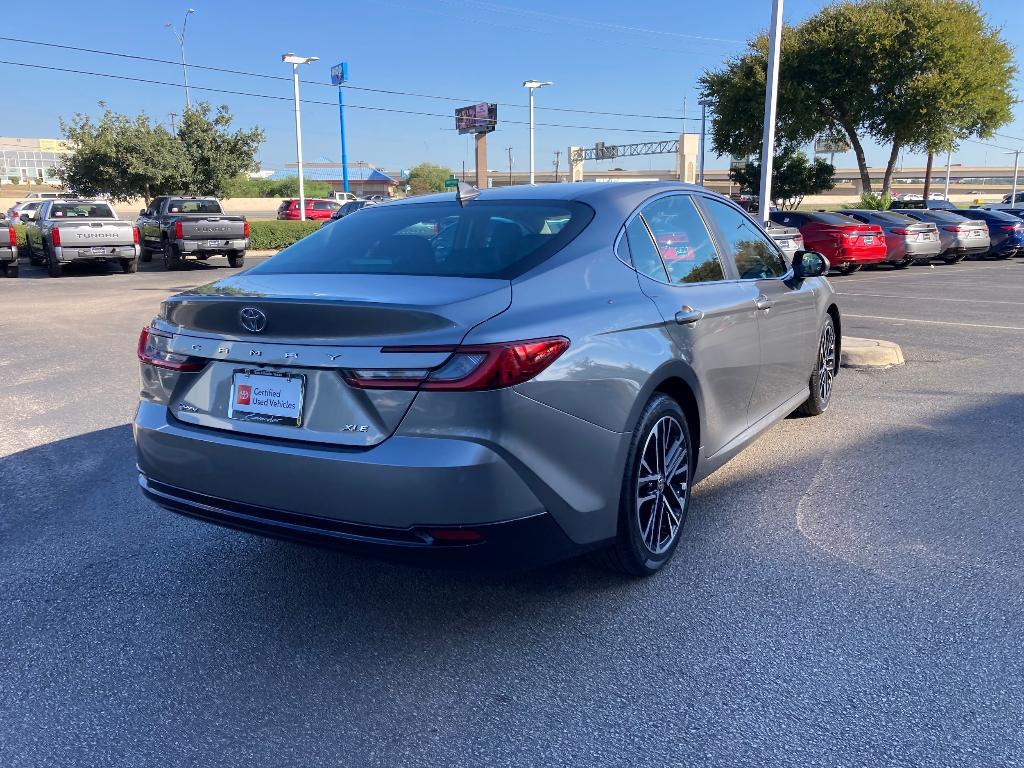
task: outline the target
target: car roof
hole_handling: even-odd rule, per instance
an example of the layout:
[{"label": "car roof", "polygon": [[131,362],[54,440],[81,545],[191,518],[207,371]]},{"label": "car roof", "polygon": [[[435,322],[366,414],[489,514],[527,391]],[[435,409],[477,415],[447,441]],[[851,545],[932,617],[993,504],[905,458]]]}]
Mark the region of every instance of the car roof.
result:
[{"label": "car roof", "polygon": [[[569,182],[532,185],[517,185],[485,189],[481,190],[477,199],[483,201],[556,200],[579,201],[594,205],[607,201],[618,201],[635,197],[645,198],[664,192],[693,192],[710,193],[707,189],[698,185],[667,181],[631,182]],[[390,202],[391,204],[402,205],[455,200],[455,193],[448,192],[410,197]]]}]

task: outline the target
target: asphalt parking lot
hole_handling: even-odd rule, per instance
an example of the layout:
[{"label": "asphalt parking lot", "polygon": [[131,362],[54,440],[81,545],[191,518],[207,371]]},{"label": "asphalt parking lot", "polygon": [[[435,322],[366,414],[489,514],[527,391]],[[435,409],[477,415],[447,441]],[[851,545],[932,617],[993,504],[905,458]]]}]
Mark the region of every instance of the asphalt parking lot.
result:
[{"label": "asphalt parking lot", "polygon": [[130,428],[137,393],[136,338],[165,294],[231,272],[218,257],[187,271],[168,273],[151,264],[135,275],[79,269],[56,281],[23,263],[21,279],[0,281],[0,766],[136,765],[307,766],[435,765],[1024,766],[1024,575],[1024,478],[1024,259],[867,271],[837,279],[846,334],[900,342],[908,364],[895,370],[842,372],[831,410],[819,419],[787,419],[697,489],[677,557],[662,574],[644,581],[625,580],[580,561],[522,574],[459,574],[383,564],[225,530],[173,515],[146,502],[136,489]]}]

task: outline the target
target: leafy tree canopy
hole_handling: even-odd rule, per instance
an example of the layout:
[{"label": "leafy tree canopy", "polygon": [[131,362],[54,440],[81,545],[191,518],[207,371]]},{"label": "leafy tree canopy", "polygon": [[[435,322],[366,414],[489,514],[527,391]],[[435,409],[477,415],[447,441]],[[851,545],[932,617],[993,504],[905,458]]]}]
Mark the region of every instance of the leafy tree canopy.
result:
[{"label": "leafy tree canopy", "polygon": [[56,165],[56,173],[66,187],[74,193],[86,196],[109,194],[114,201],[126,201],[140,196],[148,200],[159,194],[223,195],[230,181],[242,172],[254,169],[256,152],[264,137],[260,128],[230,132],[231,117],[227,107],[221,106],[211,120],[210,107],[205,103],[185,113],[177,136],[171,133],[144,114],[135,117],[114,113],[101,102],[103,113],[98,120],[76,113],[70,121],[61,120],[61,129],[73,150]]},{"label": "leafy tree canopy", "polygon": [[[805,195],[822,193],[834,187],[833,177],[835,170],[831,164],[820,158],[810,161],[806,154],[790,147],[782,150],[773,160],[772,186],[772,202],[781,209],[796,208],[802,201]],[[730,170],[730,177],[733,182],[739,184],[742,190],[757,193],[759,186],[761,171],[760,163],[749,162],[743,167]]]},{"label": "leafy tree canopy", "polygon": [[445,167],[428,163],[421,163],[410,170],[407,182],[411,189],[411,194],[420,194],[444,191],[444,181],[452,176],[452,171]]},{"label": "leafy tree canopy", "polygon": [[[1015,97],[1010,85],[1016,74],[1012,48],[988,21],[974,0],[846,0],[827,6],[797,26],[784,28],[781,47],[777,134],[783,144],[804,144],[817,135],[847,138],[856,155],[865,191],[872,190],[863,148],[866,137],[891,148],[882,191],[887,192],[900,150],[942,151],[971,136],[986,137],[1011,120]],[[761,35],[751,40],[746,53],[727,61],[722,69],[705,73],[701,80],[702,91],[713,112],[711,137],[715,152],[745,155],[759,151],[767,58],[767,36]]]},{"label": "leafy tree canopy", "polygon": [[[240,174],[226,185],[224,197],[270,197],[293,198],[298,196],[298,176],[292,176],[281,179],[257,179],[251,178],[244,174]],[[332,186],[326,182],[304,179],[304,191],[307,198],[326,198],[332,193]]]}]

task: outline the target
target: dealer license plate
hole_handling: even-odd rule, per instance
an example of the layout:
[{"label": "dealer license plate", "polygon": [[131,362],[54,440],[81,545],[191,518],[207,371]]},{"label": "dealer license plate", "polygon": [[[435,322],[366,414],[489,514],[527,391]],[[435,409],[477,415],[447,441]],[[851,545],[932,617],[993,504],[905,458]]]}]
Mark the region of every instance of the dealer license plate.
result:
[{"label": "dealer license plate", "polygon": [[224,241],[220,240],[209,240],[207,244],[209,248],[210,247],[219,247],[223,245]]},{"label": "dealer license plate", "polygon": [[863,238],[863,242],[869,245],[874,243],[874,237],[872,236],[864,236]]},{"label": "dealer license plate", "polygon": [[91,247],[86,250],[89,255],[102,255],[107,253],[107,249],[100,247]]},{"label": "dealer license plate", "polygon": [[297,374],[250,370],[236,370],[233,374],[228,416],[234,420],[290,426],[301,426],[302,417],[305,377]]},{"label": "dealer license plate", "polygon": [[778,240],[777,243],[780,248],[784,249],[789,248],[791,244],[790,240],[787,239],[783,240]]}]

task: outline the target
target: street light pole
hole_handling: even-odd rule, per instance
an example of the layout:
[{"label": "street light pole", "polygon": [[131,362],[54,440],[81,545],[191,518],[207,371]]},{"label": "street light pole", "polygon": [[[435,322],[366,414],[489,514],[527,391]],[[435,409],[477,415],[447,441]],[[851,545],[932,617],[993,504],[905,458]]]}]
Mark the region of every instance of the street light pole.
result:
[{"label": "street light pole", "polygon": [[1009,202],[1011,206],[1016,207],[1016,203],[1018,180],[1019,157],[1023,150],[1018,149],[1012,152],[1014,155],[1014,167],[1012,189]]},{"label": "street light pole", "polygon": [[185,14],[180,34],[174,27],[171,22],[165,23],[165,27],[171,30],[179,44],[180,54],[180,58],[183,70],[183,75],[185,95],[185,101],[186,111],[190,110],[190,103],[189,88],[185,50],[184,45],[188,19],[191,14],[195,13],[195,9],[189,7]]},{"label": "street light pole", "polygon": [[318,57],[302,57],[290,52],[282,55],[282,61],[291,64],[293,68],[293,89],[296,141],[300,220],[305,221],[304,175],[302,158],[301,121],[298,68],[299,64],[306,64],[318,61]]},{"label": "street light pole", "polygon": [[944,199],[949,200],[950,173],[951,167],[951,147],[947,152],[947,156],[946,173],[944,189]]},{"label": "street light pole", "polygon": [[510,145],[507,149],[509,164],[509,186],[513,186],[513,160],[512,149],[513,149]]},{"label": "street light pole", "polygon": [[530,165],[529,182],[532,186],[535,182],[535,167],[534,120],[534,97],[536,89],[552,85],[550,81],[527,80],[523,82],[523,87],[529,88],[529,143]]},{"label": "street light pole", "polygon": [[707,102],[702,98],[700,102],[701,110],[701,129],[699,159],[699,184],[704,187],[705,181],[705,151],[706,129],[706,112]]},{"label": "street light pole", "polygon": [[768,65],[765,93],[764,125],[761,152],[761,175],[759,189],[759,214],[763,222],[768,222],[772,181],[776,110],[778,90],[778,77],[782,23],[783,0],[772,0],[772,11],[769,42]]}]

